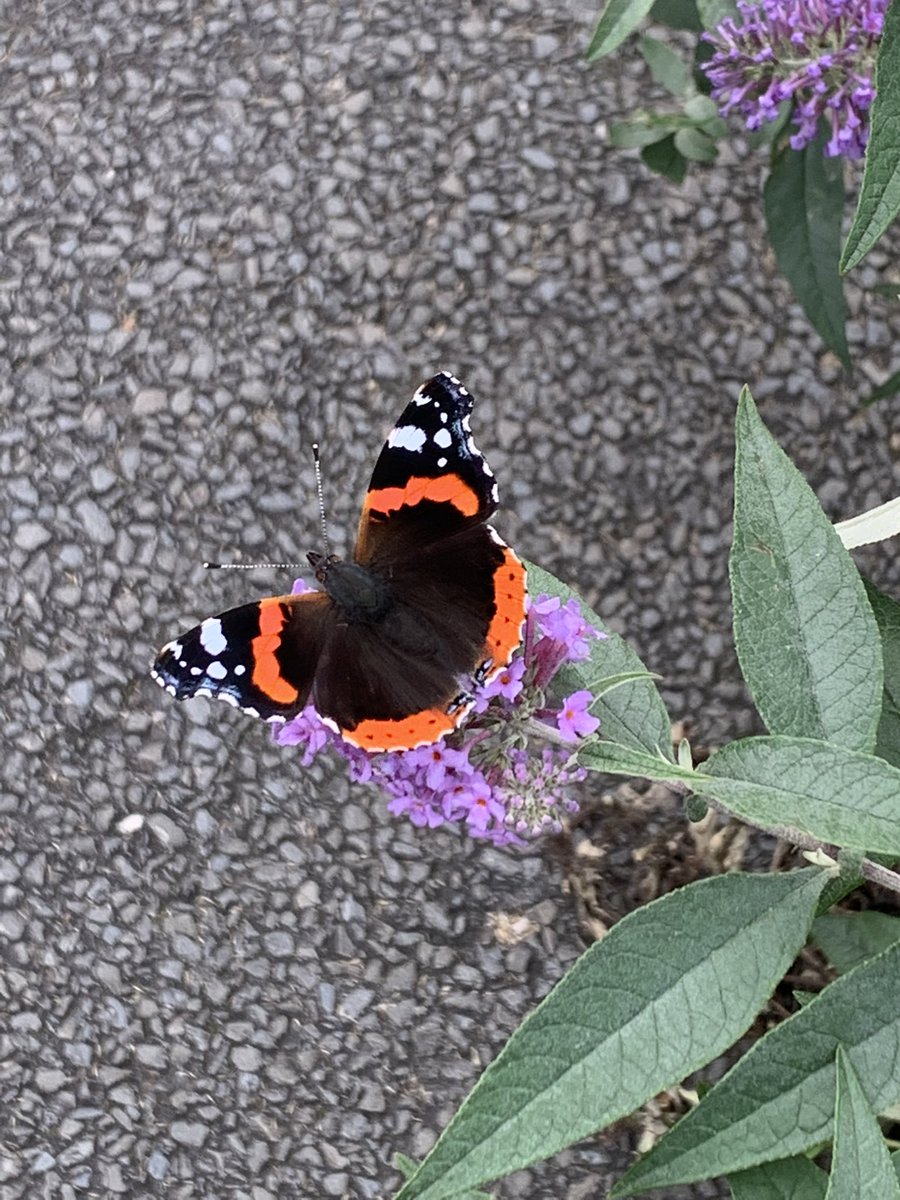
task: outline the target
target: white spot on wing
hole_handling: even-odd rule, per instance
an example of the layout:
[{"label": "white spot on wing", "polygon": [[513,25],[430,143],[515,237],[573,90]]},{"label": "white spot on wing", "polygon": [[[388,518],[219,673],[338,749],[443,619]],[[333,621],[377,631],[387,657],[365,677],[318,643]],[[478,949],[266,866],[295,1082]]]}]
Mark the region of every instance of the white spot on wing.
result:
[{"label": "white spot on wing", "polygon": [[433,435],[433,440],[436,445],[443,449],[448,448],[452,443],[452,435],[448,429],[442,428]]},{"label": "white spot on wing", "polygon": [[195,676],[199,676],[203,673],[202,668],[195,666],[190,668],[190,673]]},{"label": "white spot on wing", "polygon": [[419,406],[423,405],[429,402],[430,397],[425,394],[424,390],[421,386],[415,393],[411,402]]},{"label": "white spot on wing", "polygon": [[240,663],[235,666],[233,670],[235,675],[239,676],[244,674],[246,670],[245,665]]},{"label": "white spot on wing", "polygon": [[236,708],[239,706],[237,699],[227,692],[221,692],[217,697],[218,699],[223,701],[231,706]]},{"label": "white spot on wing", "polygon": [[414,452],[420,452],[426,440],[425,431],[415,425],[397,426],[392,430],[387,440],[388,447],[404,449]]},{"label": "white spot on wing", "polygon": [[175,657],[179,659],[182,657],[183,651],[183,647],[180,641],[172,641],[165,648],[165,650],[171,653]]},{"label": "white spot on wing", "polygon": [[221,680],[227,678],[227,669],[222,662],[215,660],[207,666],[207,675],[214,679]]},{"label": "white spot on wing", "polygon": [[259,718],[260,714],[257,709],[250,706],[241,706],[241,711],[253,717]]},{"label": "white spot on wing", "polygon": [[444,469],[447,465],[448,461],[446,457],[440,457],[437,461],[437,465],[439,469]]},{"label": "white spot on wing", "polygon": [[212,656],[217,656],[224,652],[227,647],[227,640],[223,633],[221,621],[219,618],[208,618],[200,625],[200,642],[204,649]]}]

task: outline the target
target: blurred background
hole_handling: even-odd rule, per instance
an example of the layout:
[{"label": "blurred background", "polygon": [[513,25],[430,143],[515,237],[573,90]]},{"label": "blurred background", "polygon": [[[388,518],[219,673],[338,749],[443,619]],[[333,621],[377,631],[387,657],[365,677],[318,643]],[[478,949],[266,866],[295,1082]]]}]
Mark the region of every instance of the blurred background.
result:
[{"label": "blurred background", "polygon": [[[500,853],[448,830],[418,830],[389,818],[381,798],[270,743],[267,728],[220,704],[174,705],[147,677],[153,651],[188,623],[289,585],[290,575],[203,572],[204,558],[299,560],[320,545],[309,443],[321,442],[331,535],[339,553],[350,550],[363,491],[383,437],[416,386],[441,367],[456,372],[477,398],[472,427],[501,484],[500,532],[522,553],[573,584],[659,675],[670,712],[708,746],[756,728],[731,647],[727,580],[734,410],[741,384],[750,383],[765,420],[837,520],[894,496],[900,433],[895,404],[860,409],[859,399],[888,373],[900,323],[861,291],[886,254],[876,250],[850,290],[856,378],[848,381],[806,323],[765,248],[759,188],[765,164],[746,151],[673,186],[607,144],[608,123],[634,109],[650,84],[632,51],[591,69],[582,60],[598,11],[584,0],[505,0],[491,5],[209,0],[22,0],[0,17],[0,469],[4,485],[0,810],[1,1196],[384,1197],[398,1184],[392,1154],[424,1155],[487,1061],[584,947],[561,869],[538,851]],[[496,1186],[499,1197],[599,1197],[629,1161],[641,1129],[634,1121]],[[899,567],[883,551],[865,559],[876,582],[897,594]],[[724,1195],[704,1184],[671,1196]]]}]

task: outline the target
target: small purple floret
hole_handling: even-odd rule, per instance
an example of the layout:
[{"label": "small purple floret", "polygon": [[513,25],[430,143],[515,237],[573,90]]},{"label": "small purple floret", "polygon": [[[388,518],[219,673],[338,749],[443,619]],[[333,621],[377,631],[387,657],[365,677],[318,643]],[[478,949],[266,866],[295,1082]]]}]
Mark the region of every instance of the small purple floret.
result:
[{"label": "small purple floret", "polygon": [[889,0],[761,0],[757,3],[738,0],[740,19],[726,18],[713,32],[703,35],[715,48],[715,56],[704,66],[722,117],[737,112],[751,131],[776,118],[780,104],[793,100],[795,129],[790,138],[790,147],[799,151],[815,138],[822,117],[831,132],[824,151],[827,156],[843,155],[854,160],[863,156],[869,133],[868,112],[875,94],[871,74]]},{"label": "small purple floret", "polygon": [[[574,742],[597,731],[600,722],[588,711],[593,698],[585,689],[569,695],[559,708],[547,707],[546,689],[563,664],[583,662],[590,657],[592,644],[608,636],[586,621],[576,600],[563,604],[557,597],[539,596],[529,604],[522,649],[515,659],[475,692],[470,720],[442,741],[411,750],[369,754],[349,744],[322,722],[312,705],[273,733],[278,744],[300,746],[303,765],[309,765],[326,746],[345,759],[353,781],[374,783],[388,796],[388,810],[420,827],[435,828],[447,822],[461,823],[470,835],[501,845],[523,845],[525,839],[562,829],[561,815],[578,812],[578,804],[565,790],[587,778],[574,759]],[[537,718],[572,742],[573,749],[528,749],[525,733],[511,739],[508,732]],[[308,590],[302,579],[294,584],[295,595]]]}]

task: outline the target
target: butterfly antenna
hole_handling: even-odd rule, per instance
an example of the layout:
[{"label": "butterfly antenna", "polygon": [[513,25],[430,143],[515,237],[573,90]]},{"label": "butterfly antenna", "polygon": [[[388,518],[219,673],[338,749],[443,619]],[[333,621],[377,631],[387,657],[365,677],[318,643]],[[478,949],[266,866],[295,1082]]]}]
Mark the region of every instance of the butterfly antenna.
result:
[{"label": "butterfly antenna", "polygon": [[324,500],[318,443],[313,443],[312,447],[317,494],[323,540],[323,545],[325,557],[329,557],[330,552]]},{"label": "butterfly antenna", "polygon": [[206,569],[236,569],[240,570],[263,569],[306,569],[307,564],[293,563],[260,562],[250,563],[220,562],[205,562],[201,565]]},{"label": "butterfly antenna", "polygon": [[[264,569],[295,569],[304,570],[309,564],[276,562],[255,562],[251,563],[217,562],[205,561],[202,566],[206,569],[228,569],[241,570]],[[326,520],[319,452],[319,448],[316,442],[312,446],[317,495],[323,539],[325,558],[329,555],[330,551]]]}]

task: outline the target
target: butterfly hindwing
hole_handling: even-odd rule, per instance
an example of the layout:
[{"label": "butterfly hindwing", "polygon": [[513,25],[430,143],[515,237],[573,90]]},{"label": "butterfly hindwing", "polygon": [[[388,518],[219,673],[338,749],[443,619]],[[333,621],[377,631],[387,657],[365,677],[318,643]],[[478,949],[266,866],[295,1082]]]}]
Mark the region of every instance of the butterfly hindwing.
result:
[{"label": "butterfly hindwing", "polygon": [[436,741],[459,725],[471,707],[473,680],[487,681],[505,666],[521,641],[525,607],[525,568],[518,558],[489,527],[481,524],[430,545],[416,558],[393,563],[391,577],[393,605],[382,626],[351,625],[338,627],[328,641],[317,669],[313,698],[316,707],[347,740],[368,750],[407,749]]}]

